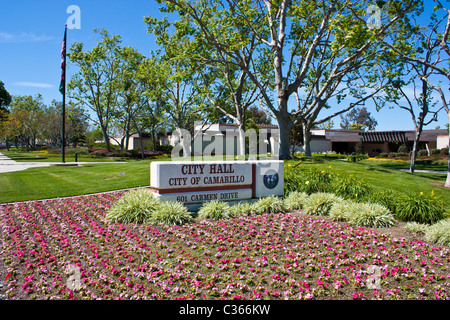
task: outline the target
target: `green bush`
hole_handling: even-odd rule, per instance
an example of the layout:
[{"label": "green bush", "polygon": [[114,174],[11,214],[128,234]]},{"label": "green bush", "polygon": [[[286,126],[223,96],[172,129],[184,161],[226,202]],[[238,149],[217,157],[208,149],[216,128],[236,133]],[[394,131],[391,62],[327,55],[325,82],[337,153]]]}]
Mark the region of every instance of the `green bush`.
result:
[{"label": "green bush", "polygon": [[380,191],[370,190],[370,192],[365,193],[362,197],[357,199],[358,202],[364,202],[377,203],[389,209],[395,216],[397,212],[402,205],[400,197],[401,196],[397,191],[391,190],[386,190]]},{"label": "green bush", "polygon": [[231,215],[235,217],[240,216],[249,216],[257,213],[257,211],[253,203],[247,202],[240,202],[230,207],[230,209]]},{"label": "green bush", "polygon": [[426,150],[419,150],[417,155],[420,156],[428,156],[428,151]]},{"label": "green bush", "polygon": [[396,217],[400,220],[407,222],[415,222],[427,224],[431,224],[440,220],[444,218],[444,207],[441,201],[435,197],[426,195],[422,193],[416,194],[412,194],[402,195],[399,200],[400,202],[396,213]]},{"label": "green bush", "polygon": [[181,225],[187,223],[192,222],[193,218],[192,214],[188,212],[187,208],[183,204],[179,202],[175,202],[161,201],[152,213],[150,218],[148,222],[155,223],[162,223],[168,225]]},{"label": "green bush", "polygon": [[430,155],[439,155],[440,153],[440,149],[431,149],[430,151]]},{"label": "green bush", "polygon": [[114,222],[125,223],[145,223],[150,221],[152,213],[158,208],[159,202],[154,196],[152,192],[148,189],[137,189],[125,193],[121,199],[117,201],[114,205],[110,207],[106,214],[106,219]]},{"label": "green bush", "polygon": [[440,155],[449,155],[449,148],[447,147],[440,149]]},{"label": "green bush", "polygon": [[384,158],[386,158],[390,155],[387,153],[381,153],[380,152],[379,157]]},{"label": "green bush", "polygon": [[324,170],[320,170],[312,168],[307,171],[301,170],[298,168],[290,168],[285,171],[285,195],[293,191],[304,192],[309,194],[313,193],[322,192],[328,192],[332,181],[335,176],[331,173]]},{"label": "green bush", "polygon": [[407,145],[403,144],[401,145],[400,145],[397,151],[398,153],[402,153],[407,154],[410,152],[410,148]]},{"label": "green bush", "polygon": [[349,212],[345,216],[349,224],[351,224],[363,227],[390,227],[395,224],[395,220],[394,216],[390,211],[390,210],[383,206],[375,203],[354,203],[348,208],[350,208]]},{"label": "green bush", "polygon": [[355,155],[351,155],[347,156],[347,160],[350,161],[355,162],[367,159],[369,158],[368,155],[364,154],[359,154]]},{"label": "green bush", "polygon": [[408,231],[414,233],[418,233],[425,234],[426,231],[429,226],[429,225],[416,222],[407,222],[404,228]]},{"label": "green bush", "polygon": [[232,213],[230,209],[230,207],[228,203],[223,201],[213,200],[214,201],[210,201],[203,203],[198,212],[198,217],[206,219],[213,219],[217,220],[222,219],[226,219],[232,217]]},{"label": "green bush", "polygon": [[308,196],[308,194],[304,192],[293,191],[289,193],[289,195],[284,199],[286,207],[286,208],[290,210],[298,210],[303,208],[304,203],[306,200]]},{"label": "green bush", "polygon": [[352,176],[340,176],[334,179],[330,185],[330,191],[335,194],[346,199],[354,199],[363,197],[367,193],[371,191],[369,185],[356,178]]},{"label": "green bush", "polygon": [[272,195],[273,196],[269,196],[259,199],[258,201],[253,204],[255,209],[258,214],[267,213],[283,213],[287,211],[286,205],[283,199]]},{"label": "green bush", "polygon": [[428,227],[425,232],[425,238],[428,242],[429,241],[443,245],[450,245],[450,219],[444,219]]},{"label": "green bush", "polygon": [[390,152],[388,155],[389,158],[395,158],[397,155],[398,154],[394,152]]},{"label": "green bush", "polygon": [[320,193],[315,193],[310,195],[306,200],[304,204],[304,209],[305,213],[315,215],[327,215],[333,204],[334,204],[343,200],[342,198],[338,197],[334,194],[328,193],[318,192]]}]

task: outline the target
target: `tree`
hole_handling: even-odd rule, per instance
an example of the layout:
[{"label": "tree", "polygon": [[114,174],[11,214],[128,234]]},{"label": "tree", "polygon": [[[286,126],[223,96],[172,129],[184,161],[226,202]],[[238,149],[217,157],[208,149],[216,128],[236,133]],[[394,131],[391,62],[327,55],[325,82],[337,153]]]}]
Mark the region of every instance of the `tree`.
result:
[{"label": "tree", "polygon": [[[289,99],[303,87],[307,87],[306,108],[299,108],[296,112],[296,121],[304,122],[305,140],[309,146],[309,131],[313,125],[329,120],[329,117],[316,122],[317,116],[339,85],[349,83],[352,79],[345,79],[346,75],[361,67],[373,65],[370,60],[376,58],[376,53],[367,54],[378,38],[384,36],[392,25],[401,25],[399,19],[418,1],[390,1],[385,6],[385,12],[389,19],[384,19],[381,28],[369,30],[366,26],[367,2],[358,0],[350,1],[331,0],[327,1],[298,1],[282,0],[278,1],[260,0],[255,1],[245,0],[212,1],[208,0],[195,2],[180,0],[158,0],[166,4],[164,11],[178,11],[180,16],[189,16],[211,46],[218,52],[225,54],[233,63],[244,71],[257,88],[262,96],[260,105],[272,113],[277,120],[280,132],[280,150],[279,155],[281,159],[290,157],[289,142],[289,128],[293,124],[291,114],[288,108]],[[242,38],[236,37],[240,34],[250,33],[255,37],[257,46],[249,65],[236,52],[243,44]],[[248,67],[255,65],[272,66],[271,72],[256,72]],[[339,111],[343,113],[352,108],[353,104],[349,108]]]},{"label": "tree", "polygon": [[152,65],[148,64],[144,65],[144,71],[153,76],[154,80],[158,85],[157,89],[153,88],[152,96],[160,101],[165,101],[160,105],[165,107],[165,111],[169,116],[169,122],[176,130],[185,157],[189,156],[191,151],[189,148],[191,135],[190,132],[193,132],[195,122],[202,119],[201,114],[205,108],[205,99],[198,85],[201,68],[189,57],[185,53],[190,52],[192,44],[182,31],[175,29],[175,32],[169,33],[167,23],[155,23],[152,18],[146,16],[146,21],[150,32],[154,33],[157,39],[157,43],[161,48],[151,57]]},{"label": "tree", "polygon": [[43,102],[42,96],[39,94],[34,97],[30,95],[20,96],[13,96],[11,104],[10,103],[11,111],[9,117],[9,130],[10,140],[14,140],[17,148],[19,142],[22,146],[31,147],[36,147],[36,141],[40,138],[42,138],[42,128],[45,106]]},{"label": "tree", "polygon": [[68,85],[69,96],[77,101],[81,105],[90,109],[95,113],[97,119],[92,119],[102,130],[107,150],[111,152],[110,139],[110,130],[114,120],[117,116],[118,92],[122,89],[120,86],[121,76],[120,72],[121,58],[120,52],[121,48],[121,38],[117,35],[111,36],[106,29],[101,30],[95,29],[94,32],[100,34],[102,38],[92,50],[83,52],[83,43],[74,43],[68,56],[71,62],[77,66],[79,70],[72,78]]},{"label": "tree", "polygon": [[141,98],[143,89],[138,74],[145,57],[134,49],[130,47],[120,49],[119,54],[121,57],[120,73],[118,85],[118,100],[117,113],[114,123],[116,128],[118,128],[122,136],[121,141],[117,141],[121,147],[121,150],[128,149],[129,139],[134,127],[133,120],[137,112],[145,104]]},{"label": "tree", "polygon": [[1,80],[0,82],[0,122],[4,120],[6,120],[6,114],[9,112],[7,108],[10,104],[12,100],[11,96],[6,89],[5,90],[4,84]]},{"label": "tree", "polygon": [[370,112],[368,112],[366,107],[356,107],[344,115],[341,115],[341,121],[340,125],[342,129],[353,130],[364,130],[373,131],[377,125],[377,121],[372,117],[371,118]]},{"label": "tree", "polygon": [[271,120],[269,116],[263,110],[259,109],[255,106],[249,107],[246,113],[246,119],[252,120],[255,124],[271,124]]},{"label": "tree", "polygon": [[[434,0],[435,5],[433,14],[429,17],[430,21],[427,27],[416,23],[413,28],[409,28],[408,33],[391,34],[390,39],[382,39],[383,44],[400,58],[415,66],[415,71],[418,79],[422,80],[422,91],[427,93],[427,87],[437,92],[440,98],[441,106],[447,114],[448,120],[450,124],[450,105],[441,84],[444,80],[444,85],[448,87],[450,78],[450,71],[447,66],[450,60],[450,49],[448,43],[448,39],[450,31],[450,9],[445,7],[441,1]],[[450,188],[450,154],[449,152],[448,171],[445,186]],[[411,34],[421,40],[419,46],[414,48],[415,42],[411,41]],[[422,93],[422,98],[426,100],[426,95]],[[422,107],[426,107],[426,103],[422,102]],[[423,122],[424,116],[418,123]]]}]

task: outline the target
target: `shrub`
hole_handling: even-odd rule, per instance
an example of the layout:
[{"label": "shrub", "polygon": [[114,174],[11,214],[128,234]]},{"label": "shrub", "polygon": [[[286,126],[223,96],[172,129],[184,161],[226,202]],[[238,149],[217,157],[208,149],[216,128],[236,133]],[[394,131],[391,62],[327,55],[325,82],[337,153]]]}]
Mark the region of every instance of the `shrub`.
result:
[{"label": "shrub", "polygon": [[410,152],[410,148],[407,145],[403,144],[401,145],[400,145],[397,151],[398,153],[402,153],[407,154]]},{"label": "shrub", "polygon": [[440,155],[449,155],[449,148],[447,147],[440,149]]},{"label": "shrub", "polygon": [[112,206],[109,209],[106,214],[106,219],[114,222],[125,223],[144,223],[149,221],[153,212],[157,209],[159,202],[150,190],[146,189],[137,189],[125,193],[123,197]]},{"label": "shrub", "polygon": [[212,200],[212,201],[205,202],[201,207],[198,212],[198,217],[208,219],[216,219],[214,220],[222,219],[226,219],[232,217],[232,215],[229,204],[226,202],[216,200]]},{"label": "shrub", "polygon": [[428,227],[425,232],[425,240],[444,245],[450,245],[450,219],[444,219]]},{"label": "shrub", "polygon": [[191,222],[193,218],[192,214],[188,212],[187,208],[183,204],[179,202],[175,202],[161,201],[152,213],[150,218],[148,222],[155,223],[162,223],[170,225],[179,225]]},{"label": "shrub", "polygon": [[440,149],[431,149],[430,151],[430,155],[439,155],[440,153]]},{"label": "shrub", "polygon": [[239,202],[239,203],[232,206],[230,208],[231,215],[236,217],[239,216],[249,216],[257,213],[257,211],[253,203],[247,202]]},{"label": "shrub", "polygon": [[401,205],[397,208],[396,217],[400,220],[407,222],[416,222],[420,223],[431,224],[440,220],[443,219],[444,207],[441,201],[433,196],[424,195],[422,191],[420,194],[411,194],[403,195],[400,200]]},{"label": "shrub", "polygon": [[426,150],[419,150],[417,155],[420,156],[428,156],[428,151]]},{"label": "shrub", "polygon": [[429,226],[429,225],[416,222],[408,222],[407,224],[406,222],[405,229],[408,231],[414,233],[418,233],[425,234],[426,231]]},{"label": "shrub", "polygon": [[380,153],[379,157],[383,158],[387,158],[388,157],[388,153]]},{"label": "shrub", "polygon": [[389,158],[395,158],[397,155],[398,154],[394,152],[390,152],[388,155]]},{"label": "shrub", "polygon": [[372,203],[353,203],[350,207],[349,212],[345,216],[349,224],[352,224],[363,227],[390,227],[395,224],[395,219],[393,214],[385,207],[381,205]]},{"label": "shrub", "polygon": [[368,192],[362,197],[357,200],[359,202],[365,202],[376,203],[388,208],[391,212],[395,216],[397,212],[402,205],[399,193],[393,190],[388,190],[378,191],[372,190]]},{"label": "shrub", "polygon": [[309,194],[314,193],[321,192],[325,192],[329,191],[330,184],[334,177],[333,174],[328,172],[324,170],[313,169],[313,168],[308,171],[304,171],[297,168],[291,168],[285,171],[285,193],[288,193],[292,191],[304,192]]},{"label": "shrub", "polygon": [[310,195],[306,200],[304,204],[304,209],[306,214],[321,215],[327,215],[329,211],[334,203],[342,201],[343,199],[333,194],[329,193],[324,193],[320,192],[316,193]]},{"label": "shrub", "polygon": [[262,214],[263,213],[283,213],[287,211],[286,205],[282,198],[271,195],[260,199],[256,202],[254,203],[254,207],[256,211],[256,213]]},{"label": "shrub", "polygon": [[286,197],[284,201],[285,201],[286,208],[290,210],[295,210],[302,209],[305,202],[308,196],[308,194],[304,192],[292,191],[294,192],[290,192],[288,196]]},{"label": "shrub", "polygon": [[354,199],[359,197],[363,197],[366,193],[370,191],[369,185],[356,178],[350,176],[344,177],[339,177],[333,180],[330,186],[330,191],[341,197],[348,199]]}]

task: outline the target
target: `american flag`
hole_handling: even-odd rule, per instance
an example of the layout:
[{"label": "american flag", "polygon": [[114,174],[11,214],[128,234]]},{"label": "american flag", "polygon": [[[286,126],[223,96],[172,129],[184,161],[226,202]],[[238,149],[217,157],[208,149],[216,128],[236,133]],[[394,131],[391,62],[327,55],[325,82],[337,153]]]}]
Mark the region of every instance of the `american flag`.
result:
[{"label": "american flag", "polygon": [[64,37],[62,45],[61,56],[61,70],[62,68],[61,75],[61,79],[59,91],[64,95],[65,91],[65,66],[66,48],[66,44],[67,30],[67,26],[65,29]]}]

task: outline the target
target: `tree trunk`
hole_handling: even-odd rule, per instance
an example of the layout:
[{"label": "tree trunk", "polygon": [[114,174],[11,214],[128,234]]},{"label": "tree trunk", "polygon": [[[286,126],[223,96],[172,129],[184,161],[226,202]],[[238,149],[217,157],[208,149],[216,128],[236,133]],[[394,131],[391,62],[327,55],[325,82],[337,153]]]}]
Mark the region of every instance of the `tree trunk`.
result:
[{"label": "tree trunk", "polygon": [[144,161],[145,156],[144,158],[144,149],[143,136],[141,131],[139,131],[140,142],[141,156]]},{"label": "tree trunk", "polygon": [[410,167],[409,173],[414,173],[415,169],[415,167],[419,145],[421,133],[422,133],[422,127],[420,123],[417,129],[416,129],[413,147],[411,154]]},{"label": "tree trunk", "polygon": [[280,107],[280,111],[277,114],[277,119],[279,127],[279,156],[278,154],[280,160],[289,159],[291,158],[290,153],[290,141],[289,137],[290,125],[290,115],[287,109],[287,101],[282,100],[281,103],[286,105],[286,107]]},{"label": "tree trunk", "polygon": [[111,146],[109,136],[107,132],[107,129],[103,126],[101,126],[104,137],[104,138],[106,145],[107,152],[111,152]]},{"label": "tree trunk", "polygon": [[156,151],[156,142],[157,144],[156,139],[157,141],[156,136],[156,132],[154,127],[153,126],[151,130],[152,138],[152,150],[155,151]]},{"label": "tree trunk", "polygon": [[246,145],[245,134],[242,123],[238,125],[238,129],[239,137],[238,135],[239,143],[239,155],[244,156],[245,156],[246,152]]},{"label": "tree trunk", "polygon": [[306,120],[303,126],[303,144],[304,152],[306,157],[310,157],[312,156],[311,147],[311,133],[309,124]]}]

